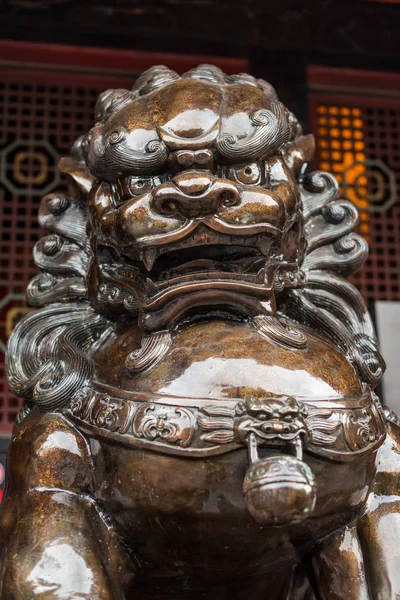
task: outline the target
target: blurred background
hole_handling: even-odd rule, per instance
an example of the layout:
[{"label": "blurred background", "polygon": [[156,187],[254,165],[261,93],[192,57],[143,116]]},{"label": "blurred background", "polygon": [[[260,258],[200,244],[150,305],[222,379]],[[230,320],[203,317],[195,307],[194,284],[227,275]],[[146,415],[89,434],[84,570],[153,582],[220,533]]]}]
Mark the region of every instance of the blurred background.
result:
[{"label": "blurred background", "polygon": [[4,371],[4,353],[8,336],[18,319],[29,310],[25,304],[25,287],[36,271],[31,256],[33,244],[43,235],[36,220],[40,198],[60,185],[57,162],[68,150],[75,139],[92,125],[94,103],[99,92],[108,87],[130,87],[142,70],[160,62],[181,73],[202,62],[213,62],[228,73],[247,72],[273,83],[282,101],[297,115],[305,130],[316,134],[317,150],[314,167],[334,172],[344,195],[360,209],[360,231],[372,248],[366,266],[352,280],[366,299],[377,328],[388,369],[381,394],[387,404],[400,411],[400,202],[399,198],[400,180],[400,0],[280,0],[272,1],[216,0],[145,0],[0,0],[0,399],[0,502],[7,443],[21,402],[8,391]]}]

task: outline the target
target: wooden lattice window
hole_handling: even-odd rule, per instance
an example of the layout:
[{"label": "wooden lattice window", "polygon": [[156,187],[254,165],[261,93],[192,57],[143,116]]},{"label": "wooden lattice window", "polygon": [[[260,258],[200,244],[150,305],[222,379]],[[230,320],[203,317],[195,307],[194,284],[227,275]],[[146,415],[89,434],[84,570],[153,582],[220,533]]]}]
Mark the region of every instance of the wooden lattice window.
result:
[{"label": "wooden lattice window", "polygon": [[370,244],[370,254],[368,260],[361,272],[355,275],[353,280],[367,300],[400,300],[400,201],[398,192],[400,183],[400,102],[400,77],[395,75],[312,68],[309,72],[310,89],[309,102],[311,127],[316,136],[317,148],[316,167],[333,172],[338,180],[342,194],[358,206],[360,213],[359,230]]},{"label": "wooden lattice window", "polygon": [[57,165],[60,157],[68,153],[75,139],[93,125],[94,104],[99,93],[108,88],[131,87],[138,74],[152,65],[162,63],[179,72],[187,70],[200,63],[212,62],[228,73],[248,71],[247,61],[214,57],[169,55],[31,44],[0,42],[0,324],[0,432],[9,431],[22,403],[9,392],[5,378],[4,355],[7,339],[16,321],[29,310],[25,304],[25,290],[30,278],[38,272],[32,260],[32,246],[43,234],[38,225],[37,214],[41,196],[61,185]]}]

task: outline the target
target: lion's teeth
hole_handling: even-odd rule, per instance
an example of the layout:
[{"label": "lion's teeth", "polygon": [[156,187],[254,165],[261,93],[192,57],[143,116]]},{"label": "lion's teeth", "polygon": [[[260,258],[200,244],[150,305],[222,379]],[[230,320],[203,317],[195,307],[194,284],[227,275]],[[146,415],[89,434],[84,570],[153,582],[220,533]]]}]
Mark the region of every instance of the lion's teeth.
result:
[{"label": "lion's teeth", "polygon": [[147,248],[143,250],[141,254],[141,258],[145,266],[148,271],[152,271],[151,270],[154,264],[157,254],[157,252],[155,248]]},{"label": "lion's teeth", "polygon": [[257,273],[255,278],[255,282],[260,284],[264,284],[265,282],[265,267],[262,267]]},{"label": "lion's teeth", "polygon": [[158,290],[156,286],[152,280],[150,278],[146,278],[146,292],[150,295],[154,295]]},{"label": "lion's teeth", "polygon": [[269,240],[266,238],[260,238],[258,241],[258,247],[261,252],[264,256],[268,256],[269,255],[270,245],[270,240]]}]

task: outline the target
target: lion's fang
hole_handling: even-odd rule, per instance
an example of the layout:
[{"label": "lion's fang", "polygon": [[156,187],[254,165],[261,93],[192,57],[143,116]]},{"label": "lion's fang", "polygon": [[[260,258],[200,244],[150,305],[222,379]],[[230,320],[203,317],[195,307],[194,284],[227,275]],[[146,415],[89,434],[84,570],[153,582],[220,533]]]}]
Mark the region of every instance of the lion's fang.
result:
[{"label": "lion's fang", "polygon": [[145,266],[148,271],[152,271],[151,270],[154,264],[157,254],[157,252],[155,248],[147,248],[143,250],[141,254],[141,258]]}]

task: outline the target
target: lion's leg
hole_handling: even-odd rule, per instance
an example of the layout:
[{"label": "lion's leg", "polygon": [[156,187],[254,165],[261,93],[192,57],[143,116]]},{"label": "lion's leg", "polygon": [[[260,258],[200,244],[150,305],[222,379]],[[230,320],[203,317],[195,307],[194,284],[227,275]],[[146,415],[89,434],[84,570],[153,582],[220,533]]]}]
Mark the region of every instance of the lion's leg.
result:
[{"label": "lion's leg", "polygon": [[355,525],[342,528],[333,535],[319,543],[313,554],[312,560],[318,593],[321,600],[372,600],[366,578],[364,560],[360,543]]},{"label": "lion's leg", "polygon": [[365,512],[358,523],[358,531],[363,552],[367,575],[373,600],[400,600],[400,429],[397,425],[388,423],[389,432],[385,443],[378,452],[378,465],[376,477],[370,494]]},{"label": "lion's leg", "polygon": [[394,424],[388,424],[388,435],[385,442],[378,452],[377,459],[377,471],[364,512],[353,525],[344,528],[319,544],[314,554],[313,562],[322,600],[400,600],[400,428]]},{"label": "lion's leg", "polygon": [[364,558],[366,565],[366,570],[372,592],[371,597],[375,600],[400,600],[400,497],[397,496],[395,500],[377,498],[375,507],[370,513],[364,516],[360,523],[360,536],[364,552]]},{"label": "lion's leg", "polygon": [[34,415],[29,416],[14,436],[10,447],[8,483],[0,520],[0,537],[2,544],[0,596],[3,600],[50,599],[57,598],[101,600],[123,600],[123,579],[126,574],[123,554],[120,549],[117,537],[106,521],[92,497],[92,478],[91,458],[85,439],[59,415]]},{"label": "lion's leg", "polygon": [[[6,547],[2,572],[3,585],[1,598],[15,600],[31,598],[75,598],[91,600],[111,600],[123,598],[121,587],[117,585],[118,578],[113,569],[111,553],[114,549],[107,544],[107,533],[102,519],[93,503],[85,497],[63,491],[44,491],[31,490],[20,503],[20,510],[26,514],[20,517]],[[13,507],[6,505],[5,510],[13,511]]]}]

